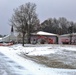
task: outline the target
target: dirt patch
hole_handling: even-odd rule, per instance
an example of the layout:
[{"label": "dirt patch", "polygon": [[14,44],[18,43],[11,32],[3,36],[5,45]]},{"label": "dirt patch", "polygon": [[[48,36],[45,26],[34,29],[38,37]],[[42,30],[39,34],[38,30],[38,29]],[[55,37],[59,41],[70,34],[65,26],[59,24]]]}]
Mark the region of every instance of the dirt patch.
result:
[{"label": "dirt patch", "polygon": [[29,56],[23,53],[20,55],[23,57],[31,60],[36,62],[36,63],[44,65],[50,67],[54,68],[58,68],[71,69],[76,69],[76,52],[63,50],[64,51],[61,51],[55,54],[52,54],[44,56]]}]

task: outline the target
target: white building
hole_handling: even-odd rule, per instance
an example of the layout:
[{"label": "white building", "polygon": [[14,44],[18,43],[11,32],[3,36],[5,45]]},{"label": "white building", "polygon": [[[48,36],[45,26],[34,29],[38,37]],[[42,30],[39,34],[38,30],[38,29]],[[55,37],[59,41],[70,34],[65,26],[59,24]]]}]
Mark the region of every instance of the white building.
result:
[{"label": "white building", "polygon": [[8,35],[6,36],[1,39],[0,40],[0,41],[4,42],[8,42],[15,41],[16,43],[17,39],[17,38],[14,34],[13,25],[11,28],[11,31],[10,35]]}]

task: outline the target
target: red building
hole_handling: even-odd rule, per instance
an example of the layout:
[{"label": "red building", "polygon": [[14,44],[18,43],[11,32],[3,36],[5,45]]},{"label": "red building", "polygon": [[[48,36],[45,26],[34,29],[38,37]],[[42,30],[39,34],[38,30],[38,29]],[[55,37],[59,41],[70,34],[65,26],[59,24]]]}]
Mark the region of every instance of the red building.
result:
[{"label": "red building", "polygon": [[44,44],[57,44],[58,42],[58,35],[57,34],[49,33],[41,31],[40,31],[36,33],[32,33],[31,36],[31,43],[35,43]]}]

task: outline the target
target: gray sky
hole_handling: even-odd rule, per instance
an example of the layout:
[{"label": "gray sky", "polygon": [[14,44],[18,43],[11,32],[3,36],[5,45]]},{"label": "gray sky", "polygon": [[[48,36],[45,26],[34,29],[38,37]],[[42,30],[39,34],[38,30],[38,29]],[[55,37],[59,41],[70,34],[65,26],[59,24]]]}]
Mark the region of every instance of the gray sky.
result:
[{"label": "gray sky", "polygon": [[2,35],[7,34],[5,35],[10,34],[10,29],[9,20],[11,17],[13,13],[13,9],[14,9],[23,4],[27,2],[32,2],[36,4],[37,6],[37,11],[36,11],[41,22],[42,22],[46,19],[50,18],[54,18],[55,16],[55,18],[64,17],[71,21],[72,21],[76,22],[76,0],[0,0],[0,34],[4,34]]}]

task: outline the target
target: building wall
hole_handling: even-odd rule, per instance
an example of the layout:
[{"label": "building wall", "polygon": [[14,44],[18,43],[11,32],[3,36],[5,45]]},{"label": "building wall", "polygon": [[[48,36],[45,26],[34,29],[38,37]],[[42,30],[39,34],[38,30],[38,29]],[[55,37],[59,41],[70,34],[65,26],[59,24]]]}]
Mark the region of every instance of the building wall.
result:
[{"label": "building wall", "polygon": [[[70,36],[60,36],[59,39],[59,44],[63,44],[63,42],[69,42],[70,45]],[[72,41],[71,39],[72,44],[76,44],[76,35],[74,35],[73,37],[72,35]]]},{"label": "building wall", "polygon": [[45,36],[33,35],[31,37],[31,43],[38,43],[38,44],[42,43],[43,40],[45,44],[46,43],[51,44],[56,44],[57,43],[56,38],[56,36],[47,36],[43,35]]},{"label": "building wall", "polygon": [[12,41],[16,42],[17,40],[16,36],[12,35],[7,35],[9,36],[6,36],[3,38],[2,39],[3,42],[8,42]]}]

